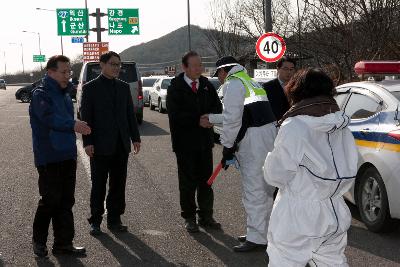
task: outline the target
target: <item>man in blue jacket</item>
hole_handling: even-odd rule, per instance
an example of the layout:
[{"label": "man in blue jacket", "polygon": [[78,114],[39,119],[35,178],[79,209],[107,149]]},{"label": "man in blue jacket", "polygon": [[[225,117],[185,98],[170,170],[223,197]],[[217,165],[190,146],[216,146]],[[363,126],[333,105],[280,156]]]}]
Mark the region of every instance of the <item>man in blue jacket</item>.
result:
[{"label": "man in blue jacket", "polygon": [[54,241],[52,249],[53,254],[73,254],[77,255],[86,253],[85,248],[73,246],[74,228],[74,223],[72,209],[75,201],[74,197],[76,177],[77,153],[75,132],[86,135],[91,133],[91,129],[85,122],[74,120],[73,104],[68,92],[72,86],[69,80],[71,72],[70,60],[64,56],[58,55],[50,58],[46,67],[47,72],[41,85],[34,90],[31,103],[29,109],[35,165],[39,174],[39,191],[41,198],[35,216],[33,226],[33,249],[35,254],[40,257],[46,257],[48,253],[46,245],[50,221],[52,221],[54,232]]}]

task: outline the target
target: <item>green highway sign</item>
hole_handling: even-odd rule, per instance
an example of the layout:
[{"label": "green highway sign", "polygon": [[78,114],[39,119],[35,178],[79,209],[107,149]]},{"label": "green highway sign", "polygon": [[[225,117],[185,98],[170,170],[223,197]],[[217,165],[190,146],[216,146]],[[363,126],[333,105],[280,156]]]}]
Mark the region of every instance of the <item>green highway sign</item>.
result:
[{"label": "green highway sign", "polygon": [[33,62],[45,62],[45,55],[33,55]]},{"label": "green highway sign", "polygon": [[108,9],[108,31],[109,35],[137,35],[140,33],[139,28],[139,9]]},{"label": "green highway sign", "polygon": [[58,36],[83,36],[88,34],[88,27],[89,29],[88,20],[88,13],[87,9],[69,9],[64,8],[64,9],[56,9],[57,16],[57,20]]}]

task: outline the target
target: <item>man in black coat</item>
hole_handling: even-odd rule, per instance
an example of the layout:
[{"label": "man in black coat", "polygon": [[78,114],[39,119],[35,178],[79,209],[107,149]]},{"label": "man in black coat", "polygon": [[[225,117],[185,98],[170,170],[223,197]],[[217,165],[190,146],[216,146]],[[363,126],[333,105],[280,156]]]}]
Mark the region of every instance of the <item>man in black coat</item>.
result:
[{"label": "man in black coat", "polygon": [[[172,80],[167,93],[167,105],[173,150],[177,158],[181,211],[181,215],[185,220],[185,226],[188,232],[199,232],[196,216],[196,208],[199,218],[199,223],[202,227],[216,229],[220,229],[221,225],[214,220],[213,215],[213,189],[205,183],[212,174],[213,164],[212,149],[214,145],[214,136],[212,126],[208,119],[208,113],[222,113],[222,105],[218,97],[216,90],[206,77],[201,76],[203,69],[200,57],[196,52],[190,51],[183,56],[182,61],[182,67],[184,71]],[[196,206],[196,190],[198,210]]]},{"label": "man in black coat", "polygon": [[264,84],[263,87],[266,90],[268,99],[271,105],[272,110],[278,122],[282,117],[289,109],[289,103],[286,95],[284,91],[284,87],[294,74],[295,70],[296,62],[292,59],[284,55],[277,63],[277,67],[278,77]]},{"label": "man in black coat", "polygon": [[120,216],[125,212],[125,189],[127,173],[127,164],[132,142],[134,155],[139,152],[141,141],[135,116],[132,98],[128,84],[118,79],[121,66],[120,55],[111,51],[100,56],[101,75],[83,86],[82,99],[80,112],[82,117],[92,129],[92,134],[83,137],[83,143],[87,154],[90,158],[92,187],[90,200],[91,216],[89,220],[91,227],[90,234],[95,235],[101,234],[100,226],[104,212],[104,204],[107,180],[109,175],[109,190],[106,203],[107,213],[107,227],[113,231],[123,232],[127,231],[127,226],[123,225]]}]

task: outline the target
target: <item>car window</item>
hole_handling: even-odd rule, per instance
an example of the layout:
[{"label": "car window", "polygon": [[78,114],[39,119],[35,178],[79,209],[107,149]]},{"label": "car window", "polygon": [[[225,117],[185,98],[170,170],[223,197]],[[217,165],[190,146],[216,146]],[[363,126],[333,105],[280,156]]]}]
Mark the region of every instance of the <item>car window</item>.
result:
[{"label": "car window", "polygon": [[122,63],[122,65],[119,76],[119,79],[128,83],[137,82],[138,80],[135,64],[131,63]]},{"label": "car window", "polygon": [[171,79],[164,79],[161,84],[161,89],[168,89],[169,86],[171,82]]},{"label": "car window", "polygon": [[145,78],[147,79],[143,79],[143,87],[152,87],[157,80],[157,78]]},{"label": "car window", "polygon": [[345,113],[352,119],[362,119],[367,118],[377,113],[381,110],[382,105],[379,101],[369,96],[357,93],[352,93],[354,94],[351,94],[350,98],[345,108]]},{"label": "car window", "polygon": [[88,64],[87,67],[87,79],[86,81],[88,82],[96,78],[100,75],[101,71],[100,65],[98,64]]},{"label": "car window", "polygon": [[[131,63],[122,63],[122,65],[119,76],[119,79],[128,83],[136,82],[138,80],[136,70],[135,64]],[[101,71],[101,69],[100,64],[88,64],[87,67],[87,82],[96,78],[100,75]]]},{"label": "car window", "polygon": [[349,94],[350,93],[339,93],[338,95],[334,97],[340,109],[341,107],[342,109],[345,100],[346,100]]},{"label": "car window", "polygon": [[216,90],[220,87],[221,84],[218,79],[209,79],[209,80]]},{"label": "car window", "polygon": [[393,91],[391,92],[393,96],[395,96],[400,102],[400,91]]}]

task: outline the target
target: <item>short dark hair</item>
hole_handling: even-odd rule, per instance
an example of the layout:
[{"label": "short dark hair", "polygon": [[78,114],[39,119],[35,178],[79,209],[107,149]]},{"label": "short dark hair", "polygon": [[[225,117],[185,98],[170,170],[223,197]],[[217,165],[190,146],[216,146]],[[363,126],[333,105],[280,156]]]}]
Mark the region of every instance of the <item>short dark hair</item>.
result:
[{"label": "short dark hair", "polygon": [[117,59],[121,60],[120,55],[117,53],[113,51],[109,51],[101,55],[99,60],[100,62],[107,63],[113,56],[119,58]]},{"label": "short dark hair", "polygon": [[186,67],[188,67],[188,61],[190,57],[196,57],[200,55],[197,52],[193,51],[189,51],[185,53],[182,58],[182,64]]},{"label": "short dark hair", "polygon": [[319,96],[328,96],[332,97],[336,95],[336,90],[334,84],[332,80],[323,70],[316,68],[306,68],[298,71],[293,76],[288,83],[285,88],[287,92],[289,101],[292,105],[304,99]]},{"label": "short dark hair", "polygon": [[289,62],[295,65],[293,66],[296,66],[296,61],[294,59],[287,56],[283,56],[282,58],[277,61],[277,68],[281,68],[284,62]]},{"label": "short dark hair", "polygon": [[62,62],[69,63],[70,61],[71,60],[67,57],[63,55],[55,55],[51,57],[50,57],[48,61],[47,62],[46,66],[46,70],[53,69],[57,69],[58,67],[58,62]]}]

